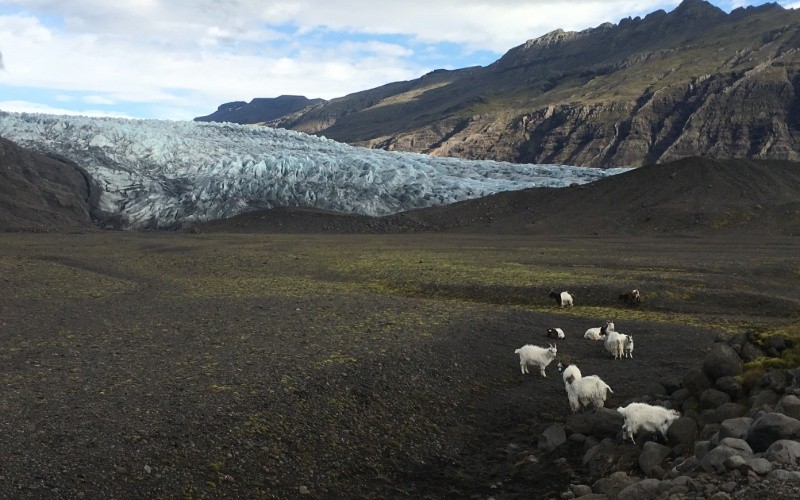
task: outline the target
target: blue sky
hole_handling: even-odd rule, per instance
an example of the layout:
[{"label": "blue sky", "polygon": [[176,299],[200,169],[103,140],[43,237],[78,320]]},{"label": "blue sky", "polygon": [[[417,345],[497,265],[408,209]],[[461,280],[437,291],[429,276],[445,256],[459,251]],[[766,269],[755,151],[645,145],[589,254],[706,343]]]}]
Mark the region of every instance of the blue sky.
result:
[{"label": "blue sky", "polygon": [[[681,0],[403,0],[85,0],[0,0],[0,110],[182,120],[212,113],[221,103],[290,94],[329,99],[396,81],[414,79],[436,68],[452,69],[491,63],[511,48],[557,28],[579,30],[662,9],[670,12]],[[719,0],[710,2],[727,11],[765,1]],[[786,8],[800,8],[800,0],[778,1]]]}]

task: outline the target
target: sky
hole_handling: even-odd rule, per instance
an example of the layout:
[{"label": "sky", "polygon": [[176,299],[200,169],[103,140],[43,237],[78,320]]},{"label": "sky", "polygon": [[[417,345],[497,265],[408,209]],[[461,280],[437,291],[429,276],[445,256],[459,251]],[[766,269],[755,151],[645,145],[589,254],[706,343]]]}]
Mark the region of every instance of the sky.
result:
[{"label": "sky", "polygon": [[[558,28],[576,31],[663,9],[671,12],[681,0],[156,0],[0,0],[0,111],[184,120],[213,113],[222,103],[289,94],[328,99],[394,82],[415,79],[435,69],[452,69],[491,64],[511,48]],[[751,0],[711,0],[728,13],[734,8],[768,2]],[[800,0],[777,1],[786,8],[800,8]]]}]

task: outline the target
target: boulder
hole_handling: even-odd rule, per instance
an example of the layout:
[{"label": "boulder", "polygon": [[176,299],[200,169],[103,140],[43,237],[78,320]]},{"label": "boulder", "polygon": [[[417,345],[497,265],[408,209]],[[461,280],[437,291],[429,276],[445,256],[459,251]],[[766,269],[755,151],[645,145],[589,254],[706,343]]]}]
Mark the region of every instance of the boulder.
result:
[{"label": "boulder", "polygon": [[713,410],[706,410],[701,416],[700,423],[704,425],[713,424],[719,424],[726,420],[743,416],[747,414],[748,410],[746,406],[736,403],[728,402]]},{"label": "boulder", "polygon": [[[663,462],[669,455],[671,451],[669,447],[650,441],[643,444],[642,450],[639,456],[639,464],[640,468],[646,475],[655,477],[654,472],[656,468],[660,469]],[[663,468],[660,472],[663,477]]]},{"label": "boulder", "polygon": [[728,419],[722,422],[719,431],[719,438],[722,439],[729,437],[740,439],[746,439],[748,431],[754,419],[747,417],[740,417]]},{"label": "boulder", "polygon": [[649,479],[645,479],[630,485],[620,491],[617,496],[617,500],[637,500],[653,498],[657,496],[661,480],[650,478]]},{"label": "boulder", "polygon": [[[712,386],[712,382],[702,369],[698,368],[691,368],[683,375],[682,384],[692,395],[699,396],[705,390]],[[720,346],[724,344],[716,344]]]},{"label": "boulder", "polygon": [[592,490],[596,493],[606,494],[608,498],[616,498],[620,491],[633,484],[636,480],[628,476],[627,472],[619,471],[596,481],[592,486]]},{"label": "boulder", "polygon": [[800,482],[800,472],[796,471],[790,471],[781,469],[777,469],[772,471],[767,475],[767,479],[772,480],[784,482]]},{"label": "boulder", "polygon": [[757,474],[762,476],[768,474],[772,469],[772,465],[769,460],[762,457],[755,457],[746,460],[747,466]]},{"label": "boulder", "polygon": [[565,424],[565,429],[567,434],[573,434],[578,433],[590,436],[595,436],[599,438],[610,437],[615,438],[620,431],[624,421],[624,417],[618,411],[605,408],[601,408],[594,412],[590,412],[571,415],[567,420]]},{"label": "boulder", "polygon": [[605,477],[614,472],[632,470],[638,465],[639,448],[635,446],[615,444],[613,440],[609,439],[604,439],[600,444],[586,452],[583,458],[583,463],[588,471],[591,478],[596,480]]},{"label": "boulder", "polygon": [[784,370],[770,370],[763,375],[759,385],[763,388],[770,390],[777,394],[782,394],[792,382],[791,375]]},{"label": "boulder", "polygon": [[775,411],[796,419],[800,419],[800,398],[792,394],[782,397],[776,406]]},{"label": "boulder", "polygon": [[[764,345],[766,351],[769,355],[773,357],[777,357],[786,349],[786,343],[785,338],[781,335],[771,335],[766,341]],[[769,352],[775,352],[778,356],[772,356]]]},{"label": "boulder", "polygon": [[691,396],[691,392],[685,388],[681,388],[672,392],[670,397],[677,405],[681,405]]},{"label": "boulder", "polygon": [[669,428],[667,432],[667,438],[669,442],[676,445],[681,444],[686,445],[692,442],[696,439],[699,429],[697,422],[692,418],[683,416],[674,421]]},{"label": "boulder", "polygon": [[743,370],[743,364],[742,360],[733,348],[723,343],[715,343],[712,347],[710,352],[706,356],[703,362],[703,368],[706,374],[713,380],[728,376],[735,376],[741,374]]},{"label": "boulder", "polygon": [[777,440],[765,451],[764,458],[770,461],[783,465],[797,465],[800,461],[800,442],[789,440]]},{"label": "boulder", "polygon": [[737,451],[730,448],[719,446],[707,452],[700,461],[700,465],[705,472],[712,473],[724,473],[727,469],[725,463],[730,457],[737,454]]},{"label": "boulder", "polygon": [[716,448],[714,448],[704,455],[700,462],[701,467],[707,472],[721,473],[727,470],[726,463],[731,460],[731,456],[738,455],[746,459],[752,458],[752,451],[748,445],[744,440],[732,438],[724,438]]},{"label": "boulder", "polygon": [[744,362],[750,362],[760,357],[766,356],[765,353],[759,347],[754,344],[750,342],[745,342],[742,346],[740,354],[741,358]]},{"label": "boulder", "polygon": [[711,442],[706,440],[702,441],[698,441],[695,443],[694,450],[695,457],[699,460],[702,460],[712,447]]},{"label": "boulder", "polygon": [[700,400],[701,408],[705,410],[710,409],[715,409],[723,405],[723,404],[731,402],[731,396],[727,393],[710,387],[701,393]]},{"label": "boulder", "polygon": [[667,394],[671,395],[677,390],[681,389],[681,384],[680,380],[673,376],[667,376],[659,380],[661,384],[667,392]]},{"label": "boulder", "polygon": [[721,377],[715,381],[714,388],[728,394],[734,402],[738,400],[743,396],[743,389],[741,384],[734,376],[728,376],[726,377]]},{"label": "boulder", "polygon": [[744,456],[750,456],[753,454],[753,450],[749,444],[745,440],[741,439],[733,438],[725,438],[720,440],[718,447],[724,447],[729,448]]},{"label": "boulder", "polygon": [[563,426],[559,424],[552,424],[542,434],[539,439],[538,446],[540,450],[548,451],[548,452],[553,450],[566,442],[566,434]]},{"label": "boulder", "polygon": [[765,451],[776,441],[787,439],[791,440],[800,438],[800,420],[792,418],[780,413],[767,413],[753,422],[748,432],[746,440],[750,445],[754,451],[759,452]]}]

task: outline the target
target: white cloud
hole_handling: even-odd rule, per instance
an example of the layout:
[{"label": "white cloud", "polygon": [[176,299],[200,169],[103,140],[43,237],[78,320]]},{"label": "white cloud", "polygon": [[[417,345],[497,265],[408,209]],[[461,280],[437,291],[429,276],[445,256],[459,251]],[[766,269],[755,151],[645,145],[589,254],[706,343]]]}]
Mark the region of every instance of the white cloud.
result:
[{"label": "white cloud", "polygon": [[335,0],[0,0],[0,69],[0,87],[47,89],[63,97],[75,92],[105,106],[123,103],[149,103],[161,113],[181,114],[186,118],[209,113],[223,102],[288,94],[330,98],[396,81],[415,78],[448,62],[432,67],[422,57],[437,53],[441,43],[453,44],[466,53],[479,50],[501,54],[515,46],[557,28],[578,30],[659,9],[672,10],[681,0],[436,0]]},{"label": "white cloud", "polygon": [[59,115],[91,116],[100,117],[129,118],[134,118],[123,113],[89,109],[76,110],[54,107],[39,103],[33,102],[13,100],[7,101],[0,101],[0,110],[7,112],[18,113],[37,113]]}]

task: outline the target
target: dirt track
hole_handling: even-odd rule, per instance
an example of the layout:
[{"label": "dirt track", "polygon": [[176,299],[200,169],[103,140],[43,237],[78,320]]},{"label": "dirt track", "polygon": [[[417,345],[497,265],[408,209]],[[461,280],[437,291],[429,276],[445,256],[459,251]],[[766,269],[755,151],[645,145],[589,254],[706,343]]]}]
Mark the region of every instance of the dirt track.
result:
[{"label": "dirt track", "polygon": [[[560,325],[569,336],[558,345],[562,361],[577,363],[585,374],[598,374],[614,388],[611,408],[642,394],[664,376],[678,377],[701,357],[716,333],[798,322],[800,299],[796,286],[800,264],[796,239],[775,239],[769,242],[690,238],[555,238],[436,235],[193,235],[104,233],[65,235],[0,235],[0,374],[3,384],[0,465],[0,496],[126,497],[291,496],[308,491],[311,495],[496,496],[559,494],[570,478],[553,467],[555,456],[536,451],[539,432],[568,416],[567,400],[555,365],[548,368],[548,378],[520,374],[514,349],[525,343],[545,344],[544,330]],[[619,331],[637,335],[633,360],[612,361],[599,344],[578,337],[605,319],[615,319]],[[560,311],[546,295],[550,288],[570,290],[576,297],[576,307]],[[617,294],[633,286],[643,290],[644,302],[638,309],[622,307]]]}]

